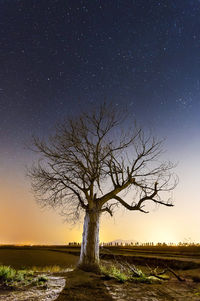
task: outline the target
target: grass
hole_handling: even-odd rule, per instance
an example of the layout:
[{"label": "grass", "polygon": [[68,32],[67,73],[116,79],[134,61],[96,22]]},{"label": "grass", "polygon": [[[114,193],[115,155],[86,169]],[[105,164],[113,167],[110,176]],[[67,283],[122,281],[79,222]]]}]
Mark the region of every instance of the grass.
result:
[{"label": "grass", "polygon": [[131,281],[135,283],[149,283],[147,284],[156,283],[161,283],[162,281],[162,280],[157,278],[157,277],[152,276],[148,276],[144,274],[141,270],[137,269],[138,276],[133,276],[133,275],[130,269],[127,268],[122,270],[115,265],[100,265],[101,273],[109,279],[115,279],[122,283],[127,281]]},{"label": "grass", "polygon": [[52,265],[54,266],[43,266],[45,267],[33,266],[31,269],[32,271],[37,272],[52,273],[57,273],[62,271],[61,267],[57,265]]},{"label": "grass", "polygon": [[21,287],[29,285],[43,285],[47,283],[48,280],[45,275],[44,277],[43,275],[37,276],[34,273],[34,271],[28,270],[16,270],[8,266],[1,265],[0,268],[0,286],[6,288],[6,287],[10,287],[14,288]]},{"label": "grass", "polygon": [[102,274],[109,278],[113,278],[119,280],[117,281],[123,282],[127,281],[129,278],[129,276],[125,273],[123,272],[115,266],[114,265],[108,266],[102,265],[100,266],[101,272]]},{"label": "grass", "polygon": [[32,271],[37,272],[50,273],[54,273],[67,272],[73,270],[69,268],[61,268],[61,267],[57,265],[52,265],[54,266],[43,266],[45,267],[33,266],[31,269]]}]

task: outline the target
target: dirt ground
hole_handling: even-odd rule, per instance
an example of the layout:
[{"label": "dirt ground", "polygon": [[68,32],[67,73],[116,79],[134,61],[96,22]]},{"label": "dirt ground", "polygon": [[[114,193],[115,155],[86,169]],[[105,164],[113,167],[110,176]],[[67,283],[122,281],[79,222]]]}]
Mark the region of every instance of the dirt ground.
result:
[{"label": "dirt ground", "polygon": [[113,283],[107,284],[107,289],[109,290],[110,294],[113,298],[113,300],[126,300],[130,301],[134,300],[141,301],[179,301],[200,301],[200,287],[190,283],[178,283],[175,279],[175,281],[169,283],[157,284],[132,284],[128,283],[124,284],[120,287]]},{"label": "dirt ground", "polygon": [[56,300],[62,290],[65,286],[66,281],[64,276],[59,275],[61,276],[58,276],[48,275],[48,286],[46,287],[34,287],[29,286],[17,289],[0,289],[0,301],[51,301]]},{"label": "dirt ground", "polygon": [[178,273],[183,278],[184,276],[185,281],[181,282],[177,280],[174,276],[170,276],[170,280],[164,281],[160,284],[147,284],[141,283],[137,284],[132,282],[120,283],[115,280],[107,280],[102,276],[75,270],[61,275],[60,273],[49,276],[48,288],[28,287],[21,290],[0,291],[0,300],[9,301],[51,301],[55,300],[60,301],[112,301],[110,300],[127,301],[200,301],[200,282],[194,282],[191,277],[200,276],[200,269],[195,269],[193,270],[182,271]]},{"label": "dirt ground", "polygon": [[67,275],[65,288],[58,297],[57,301],[87,301],[91,300],[98,301],[108,301],[113,300],[124,301],[122,300],[135,301],[200,301],[200,283],[196,283],[187,275],[196,274],[200,275],[200,270],[196,271],[187,272],[186,276],[186,281],[180,282],[176,279],[172,277],[169,281],[166,281],[161,284],[137,284],[129,282],[124,283],[120,283],[114,280],[105,280],[100,276],[91,273],[77,272],[71,272]]},{"label": "dirt ground", "polygon": [[[145,268],[146,265],[160,266],[164,263],[173,269],[179,268],[179,274],[187,280],[184,282],[179,282],[174,276],[170,275],[171,279],[160,284],[137,284],[128,282],[123,284],[113,280],[106,280],[99,276],[90,273],[76,272],[75,271],[66,273],[50,274],[50,280],[47,288],[29,287],[17,290],[0,290],[0,301],[51,301],[55,300],[62,301],[103,301],[116,300],[121,301],[125,300],[146,301],[200,301],[200,282],[196,282],[192,281],[192,277],[196,276],[200,281],[200,247],[165,247],[159,248],[155,247],[149,248],[140,247],[130,248],[113,247],[105,249],[103,256],[107,262],[115,263],[121,260],[125,260],[131,264],[133,263],[139,268],[146,273]],[[0,252],[1,264],[10,265],[17,269],[22,267],[29,268],[34,265],[41,266],[49,266],[57,264],[62,268],[74,267],[78,259],[80,248],[70,248],[59,246],[37,247],[4,247],[0,247]]]}]

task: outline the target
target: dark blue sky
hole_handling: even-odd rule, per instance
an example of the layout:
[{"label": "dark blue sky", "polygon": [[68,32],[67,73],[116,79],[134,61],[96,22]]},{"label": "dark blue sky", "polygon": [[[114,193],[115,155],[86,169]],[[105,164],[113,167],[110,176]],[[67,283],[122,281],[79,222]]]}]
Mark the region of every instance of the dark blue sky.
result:
[{"label": "dark blue sky", "polygon": [[200,102],[200,2],[196,0],[156,1],[125,1],[113,0],[99,1],[31,0],[5,1],[0,0],[0,108],[1,134],[6,142],[10,135],[14,140],[29,135],[32,130],[42,131],[67,113],[75,111],[92,103],[97,103],[107,100],[120,104],[125,103],[137,117],[141,123],[151,122],[157,126],[177,126],[189,119],[195,124],[199,114]]},{"label": "dark blue sky", "polygon": [[[54,217],[49,224],[34,206],[33,198],[25,184],[25,165],[31,163],[32,153],[23,147],[30,141],[31,134],[48,137],[56,122],[63,119],[65,115],[74,114],[104,101],[112,102],[121,107],[125,105],[132,116],[138,120],[140,125],[151,128],[162,137],[166,137],[167,156],[174,161],[179,163],[177,170],[180,181],[175,197],[176,205],[172,211],[161,210],[158,214],[150,215],[143,220],[142,216],[126,218],[123,224],[125,228],[107,224],[103,239],[109,239],[119,238],[117,233],[127,233],[137,223],[141,229],[145,229],[138,239],[145,240],[163,239],[163,232],[167,240],[178,241],[190,236],[194,240],[199,241],[199,195],[198,191],[200,162],[199,155],[200,142],[199,138],[200,128],[200,1],[196,0],[101,0],[0,0],[0,181],[1,187],[0,196],[1,216],[0,221],[0,238],[8,242],[18,242],[22,240],[37,242],[44,242],[59,243],[66,241],[65,230],[58,230],[59,221]],[[69,233],[72,240],[80,239],[74,233]],[[9,228],[10,232],[6,234],[1,231]],[[62,238],[57,237],[62,231]],[[114,229],[112,233],[108,233],[110,229]],[[185,222],[185,228],[181,227]]]}]

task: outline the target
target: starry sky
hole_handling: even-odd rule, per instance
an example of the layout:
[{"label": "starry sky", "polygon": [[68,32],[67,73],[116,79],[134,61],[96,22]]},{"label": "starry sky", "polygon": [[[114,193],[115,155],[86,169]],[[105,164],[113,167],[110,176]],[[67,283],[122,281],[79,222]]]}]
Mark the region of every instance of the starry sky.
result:
[{"label": "starry sky", "polygon": [[160,137],[165,137],[166,158],[178,163],[176,171],[179,177],[180,182],[174,193],[175,208],[155,208],[151,214],[144,216],[140,213],[128,213],[123,210],[117,213],[115,218],[104,217],[102,221],[101,240],[107,241],[121,237],[143,241],[200,241],[198,230],[200,226],[198,214],[200,210],[200,202],[198,192],[200,160],[199,150],[200,142],[200,1],[196,0],[147,0],[76,0],[0,0],[0,207],[0,243],[63,243],[81,238],[82,224],[72,228],[67,224],[63,224],[62,219],[56,212],[44,211],[38,208],[30,191],[30,184],[26,176],[26,167],[34,160],[34,156],[26,147],[33,134],[44,138],[51,134],[55,124],[68,115],[72,115],[105,101],[111,102],[118,106],[126,106],[131,115],[146,129],[150,128]]}]

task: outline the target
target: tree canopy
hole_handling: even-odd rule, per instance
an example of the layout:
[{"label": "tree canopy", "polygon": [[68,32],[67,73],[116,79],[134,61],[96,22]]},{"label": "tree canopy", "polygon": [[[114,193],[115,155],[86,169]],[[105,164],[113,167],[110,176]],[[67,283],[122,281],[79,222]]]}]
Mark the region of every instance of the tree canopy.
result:
[{"label": "tree canopy", "polygon": [[[41,158],[36,165],[32,166],[29,173],[32,180],[32,185],[38,201],[44,206],[60,207],[65,215],[70,217],[78,217],[81,210],[90,210],[94,205],[98,208],[99,212],[108,212],[112,217],[114,209],[120,204],[129,210],[136,210],[146,213],[145,205],[147,201],[167,206],[173,206],[170,199],[165,200],[161,198],[162,192],[172,190],[177,185],[177,180],[172,171],[175,166],[170,162],[159,161],[162,153],[162,141],[156,139],[151,135],[145,135],[144,131],[132,121],[133,126],[126,130],[126,128],[122,129],[123,122],[126,121],[125,114],[121,113],[116,107],[103,104],[97,109],[91,112],[86,112],[77,117],[67,119],[57,126],[55,135],[51,136],[47,142],[42,141],[38,138],[34,138],[34,142],[35,150],[40,153]],[[126,191],[132,194],[132,201],[127,201],[120,193]]]}]

